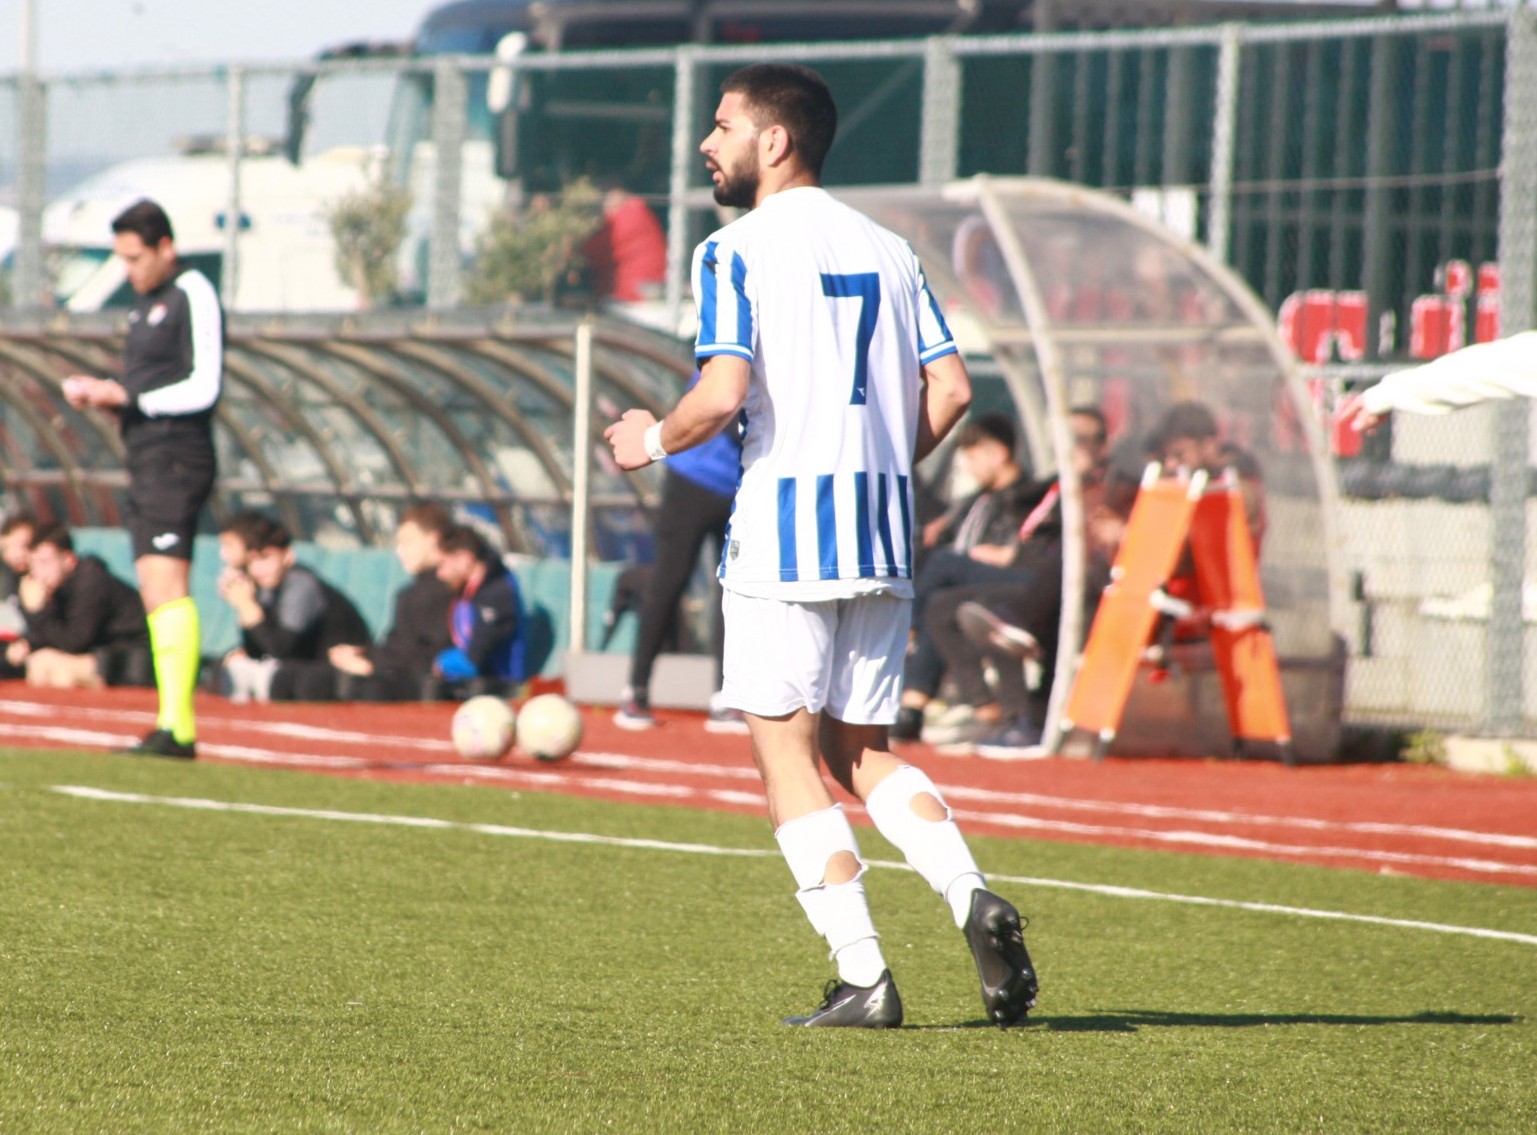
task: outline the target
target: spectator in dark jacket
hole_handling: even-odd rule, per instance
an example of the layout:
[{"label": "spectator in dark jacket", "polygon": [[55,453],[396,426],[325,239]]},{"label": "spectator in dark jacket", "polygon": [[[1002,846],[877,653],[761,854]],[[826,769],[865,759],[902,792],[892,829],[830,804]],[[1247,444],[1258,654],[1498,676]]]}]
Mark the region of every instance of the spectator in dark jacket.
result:
[{"label": "spectator in dark jacket", "polygon": [[391,628],[372,646],[341,644],[331,647],[328,660],[337,672],[336,693],[340,698],[373,701],[416,700],[431,693],[434,663],[440,654],[453,645],[448,618],[455,594],[437,575],[436,568],[442,557],[441,538],[452,522],[446,508],[430,501],[410,505],[401,515],[395,535],[395,554],[413,578],[396,593]]},{"label": "spectator in dark jacket", "polygon": [[957,432],[957,452],[978,490],[922,530],[923,540],[931,549],[924,557],[915,576],[911,644],[904,670],[904,688],[897,720],[890,735],[896,740],[916,740],[922,727],[924,706],[937,695],[944,673],[944,661],[927,624],[927,607],[936,595],[959,586],[1016,579],[1028,574],[1015,566],[1024,527],[1049,495],[1053,480],[1032,481],[1019,464],[1016,453],[1017,432],[1012,420],[1003,414],[986,414],[966,422]]},{"label": "spectator in dark jacket", "polygon": [[[996,544],[983,545],[967,555],[936,553],[920,572],[914,588],[925,604],[914,603],[914,648],[906,660],[901,707],[890,734],[896,740],[924,738],[939,744],[972,739],[1004,725],[1004,708],[991,702],[962,701],[951,708],[950,719],[925,730],[924,710],[938,692],[942,678],[957,682],[959,698],[973,698],[983,687],[984,659],[969,648],[956,620],[960,605],[980,589],[993,587],[1050,592],[1060,589],[1062,539],[1059,483],[1055,475],[1032,483],[1014,498],[1014,530]],[[1104,480],[1107,436],[1105,417],[1096,407],[1085,405],[1072,408],[1069,417],[1074,440],[1072,455],[1086,490]],[[972,665],[958,672],[955,665],[958,654],[942,645],[948,641],[964,650]],[[1047,606],[1059,607],[1059,600],[1047,599]]]},{"label": "spectator in dark jacket", "polygon": [[367,644],[370,639],[367,625],[351,601],[312,571],[296,563],[288,530],[270,519],[264,523],[250,523],[241,533],[245,551],[242,563],[229,543],[222,548],[227,565],[219,586],[221,596],[233,606],[241,633],[241,646],[225,658],[224,671],[233,700],[308,700],[333,682],[327,657],[330,647],[344,643]]},{"label": "spectator in dark jacket", "polygon": [[99,688],[105,685],[153,686],[154,674],[145,611],[137,589],[111,575],[104,561],[94,556],[77,557],[69,531],[59,524],[39,528],[33,537],[27,578],[29,586],[22,591],[27,620],[27,631],[6,649],[7,661],[17,667],[24,666],[28,685],[53,688]]},{"label": "spectator in dark jacket", "polygon": [[452,696],[485,690],[509,690],[526,678],[525,620],[517,581],[476,530],[465,525],[453,525],[443,534],[437,575],[455,595],[450,615],[451,646],[440,653],[433,668]]},{"label": "spectator in dark jacket", "polygon": [[[19,510],[10,512],[0,526],[0,639],[7,641],[13,640],[25,631],[25,620],[20,599],[20,586],[27,573],[32,540],[39,526],[38,518],[30,512]],[[0,676],[19,676],[15,673],[3,673],[7,665],[0,667]]]}]

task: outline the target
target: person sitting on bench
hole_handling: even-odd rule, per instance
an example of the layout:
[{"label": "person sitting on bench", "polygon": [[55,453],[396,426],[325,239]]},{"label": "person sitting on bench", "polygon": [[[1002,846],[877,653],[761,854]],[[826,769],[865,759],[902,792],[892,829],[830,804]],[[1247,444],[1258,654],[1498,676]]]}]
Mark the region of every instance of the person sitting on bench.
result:
[{"label": "person sitting on bench", "polygon": [[451,646],[441,651],[433,668],[449,697],[467,697],[482,693],[509,694],[527,677],[526,622],[517,580],[478,532],[468,525],[453,525],[440,538],[441,557],[436,574],[456,596],[450,611]]},{"label": "person sitting on bench", "polygon": [[93,555],[77,556],[70,532],[61,524],[39,525],[31,541],[28,569],[17,590],[26,614],[26,631],[6,648],[6,663],[24,671],[28,685],[49,688],[100,688],[104,686],[154,686],[154,671],[144,606],[136,588],[112,575],[104,561]]}]

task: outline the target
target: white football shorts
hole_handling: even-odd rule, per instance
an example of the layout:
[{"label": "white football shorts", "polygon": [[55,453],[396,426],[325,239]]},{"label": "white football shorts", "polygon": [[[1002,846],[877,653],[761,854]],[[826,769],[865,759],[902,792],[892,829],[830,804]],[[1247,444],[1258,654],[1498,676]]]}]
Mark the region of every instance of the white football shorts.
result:
[{"label": "white football shorts", "polygon": [[895,720],[900,697],[911,615],[911,600],[885,593],[850,598],[805,602],[754,597],[727,590],[723,595],[725,632],[722,699],[726,705],[758,716],[779,717],[804,707],[811,713],[824,711],[849,724],[889,724]]}]

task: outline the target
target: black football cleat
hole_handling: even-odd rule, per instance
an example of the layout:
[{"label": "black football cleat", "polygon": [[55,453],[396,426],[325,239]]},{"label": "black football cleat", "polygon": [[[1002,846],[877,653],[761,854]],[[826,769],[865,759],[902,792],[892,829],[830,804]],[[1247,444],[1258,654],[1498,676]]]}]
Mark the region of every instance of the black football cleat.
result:
[{"label": "black football cleat", "polygon": [[1033,965],[1024,944],[1020,915],[1010,903],[989,891],[979,889],[973,893],[971,908],[963,931],[973,954],[980,980],[983,1003],[990,1020],[1002,1029],[1023,1022],[1036,1001],[1038,984]]},{"label": "black football cleat", "polygon": [[195,759],[196,753],[195,743],[180,743],[169,730],[158,728],[148,734],[135,745],[118,751],[126,755],[153,756],[178,759]]},{"label": "black football cleat", "polygon": [[810,1015],[785,1018],[784,1024],[807,1027],[898,1028],[903,1020],[902,1004],[891,974],[887,968],[875,985],[868,987],[856,986],[832,978],[827,984],[822,1005]]}]

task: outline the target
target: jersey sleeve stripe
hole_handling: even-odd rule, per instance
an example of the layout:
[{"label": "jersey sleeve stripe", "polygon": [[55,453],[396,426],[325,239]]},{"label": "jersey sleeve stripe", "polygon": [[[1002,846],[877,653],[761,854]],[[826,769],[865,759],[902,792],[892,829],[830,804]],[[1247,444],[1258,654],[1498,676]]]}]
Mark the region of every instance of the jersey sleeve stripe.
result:
[{"label": "jersey sleeve stripe", "polygon": [[189,415],[209,410],[218,399],[222,380],[223,329],[217,296],[207,278],[195,271],[186,271],[176,278],[175,285],[183,294],[191,346],[191,366],[185,378],[142,394],[137,400],[140,411],[150,417]]},{"label": "jersey sleeve stripe", "polygon": [[717,284],[715,276],[717,242],[705,242],[696,267],[695,287],[699,311],[697,346],[702,347],[717,342],[718,305]]},{"label": "jersey sleeve stripe", "polygon": [[917,309],[918,342],[920,361],[925,363],[956,351],[953,336],[938,304],[924,277],[920,273],[919,282],[919,293]]},{"label": "jersey sleeve stripe", "polygon": [[727,272],[722,270],[718,241],[707,241],[703,246],[698,262],[695,284],[699,313],[699,323],[695,349],[696,358],[704,358],[719,354],[731,354],[751,361],[754,357],[754,338],[751,302],[746,292],[747,267],[740,255],[732,251]]},{"label": "jersey sleeve stripe", "polygon": [[755,357],[753,351],[745,349],[735,344],[723,343],[699,343],[695,349],[695,359],[704,359],[716,355],[728,354],[752,361]]},{"label": "jersey sleeve stripe", "polygon": [[755,339],[751,303],[747,294],[747,270],[745,262],[738,253],[733,251],[731,261],[731,285],[736,297],[737,319],[735,344],[752,354]]}]

